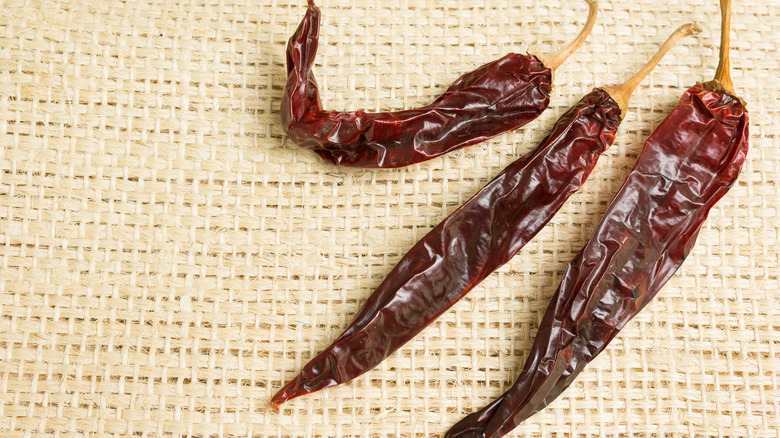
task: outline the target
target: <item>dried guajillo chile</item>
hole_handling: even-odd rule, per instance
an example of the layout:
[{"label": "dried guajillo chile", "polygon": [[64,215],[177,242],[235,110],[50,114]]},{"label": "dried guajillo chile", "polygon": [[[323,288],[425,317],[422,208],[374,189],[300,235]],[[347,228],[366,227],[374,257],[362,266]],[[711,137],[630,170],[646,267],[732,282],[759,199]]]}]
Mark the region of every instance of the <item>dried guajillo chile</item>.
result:
[{"label": "dried guajillo chile", "polygon": [[748,150],[748,114],[743,102],[735,95],[728,71],[729,0],[721,1],[723,20],[720,63],[714,80],[691,88],[684,93],[679,104],[648,139],[635,166],[611,203],[587,243],[565,270],[562,280],[543,318],[523,371],[510,389],[498,399],[455,425],[445,436],[451,438],[483,438],[503,436],[533,414],[546,406],[568,387],[580,372],[655,295],[681,265],[693,246],[702,224],[712,207],[736,181]]},{"label": "dried guajillo chile", "polygon": [[312,70],[318,45],[320,10],[309,0],[307,13],[288,43],[287,52],[288,79],[281,107],[281,120],[289,138],[298,145],[312,150],[325,160],[340,165],[370,168],[394,168],[424,161],[463,147],[477,143],[524,125],[539,116],[548,107],[554,70],[582,44],[594,26],[597,13],[597,1],[589,0],[589,14],[584,28],[572,42],[555,54],[548,56],[509,54],[462,76],[431,104],[419,108],[394,112],[367,113],[362,111],[346,112],[325,111],[321,107],[317,83]]},{"label": "dried guajillo chile", "polygon": [[580,188],[594,167],[599,157],[613,142],[631,93],[678,39],[700,31],[695,25],[685,25],[676,31],[641,70],[622,85],[592,91],[566,112],[557,122],[552,131],[535,150],[518,159],[424,237],[408,252],[369,298],[351,324],[335,342],[305,365],[300,374],[281,389],[272,399],[272,406],[277,407],[286,400],[348,381],[371,369],[416,335],[488,275],[515,255],[553,216],[567,199]]}]

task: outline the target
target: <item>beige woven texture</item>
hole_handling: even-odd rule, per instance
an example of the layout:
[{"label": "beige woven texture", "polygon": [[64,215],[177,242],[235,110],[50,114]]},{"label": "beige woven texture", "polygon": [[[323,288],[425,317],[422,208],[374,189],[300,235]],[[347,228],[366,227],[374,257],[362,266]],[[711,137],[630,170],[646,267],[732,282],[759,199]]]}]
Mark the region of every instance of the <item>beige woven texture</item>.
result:
[{"label": "beige woven texture", "polygon": [[[305,12],[304,0],[127,0],[68,1],[4,0],[0,2],[0,437],[251,436],[438,437],[461,418],[499,396],[517,376],[563,268],[585,241],[630,169],[646,139],[691,84],[711,78],[717,65],[718,1],[603,1],[598,24],[586,44],[558,70],[550,109],[523,129],[421,164],[394,170],[363,170],[332,167],[286,139],[278,115],[285,76],[284,44]],[[712,211],[690,257],[659,295],[557,401],[512,432],[521,437],[610,437],[625,436],[780,437],[780,270],[778,266],[780,219],[780,95],[777,91],[780,43],[780,0],[753,0],[734,2],[732,59],[735,86],[751,110],[751,151],[738,183]],[[418,239],[515,159],[534,147],[565,109],[593,87],[620,82],[637,70],[676,26],[694,19],[706,29],[700,36],[684,39],[636,92],[614,146],[605,153],[589,180],[531,243],[415,339],[370,372],[345,385],[294,400],[277,413],[267,403],[274,392],[345,328],[363,301]],[[586,3],[578,0],[326,0],[322,0],[322,39],[316,68],[326,108],[392,110],[427,104],[459,75],[509,52],[552,52],[574,37],[586,15]]]}]

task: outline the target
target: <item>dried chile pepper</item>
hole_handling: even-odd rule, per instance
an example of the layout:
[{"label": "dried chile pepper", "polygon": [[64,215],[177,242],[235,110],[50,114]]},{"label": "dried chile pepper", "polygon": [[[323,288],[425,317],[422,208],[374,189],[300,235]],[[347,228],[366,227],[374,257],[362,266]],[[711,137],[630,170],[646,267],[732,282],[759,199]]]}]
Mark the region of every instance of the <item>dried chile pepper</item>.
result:
[{"label": "dried chile pepper", "polygon": [[281,389],[272,399],[272,406],[277,407],[287,400],[348,381],[371,369],[417,334],[492,272],[513,257],[552,217],[569,197],[580,188],[594,167],[599,157],[612,143],[632,92],[677,40],[686,35],[699,33],[698,27],[689,24],[678,29],[640,71],[622,85],[592,91],[566,112],[557,122],[552,131],[535,150],[518,159],[424,237],[408,252],[369,298],[351,324],[335,342],[306,364],[300,374]]},{"label": "dried chile pepper", "polygon": [[312,150],[325,160],[334,164],[370,168],[387,168],[400,167],[424,161],[463,147],[481,142],[500,134],[524,125],[539,116],[548,107],[554,70],[583,43],[594,26],[597,13],[597,0],[589,0],[589,13],[585,26],[575,40],[555,54],[548,56],[523,55],[512,53],[462,76],[431,104],[415,109],[392,112],[368,113],[363,111],[345,112],[326,111],[321,108],[317,83],[312,70],[317,49],[319,34],[320,10],[310,1],[304,18],[288,42],[287,53],[288,79],[281,107],[282,124],[290,139],[298,145]]},{"label": "dried chile pepper", "polygon": [[516,382],[505,394],[481,410],[466,417],[447,433],[448,438],[483,438],[503,436],[533,414],[546,406],[568,387],[580,372],[655,295],[681,265],[693,246],[703,222],[712,207],[736,181],[748,151],[748,114],[743,102],[735,95],[728,71],[729,0],[721,0],[722,17],[721,61],[714,81],[696,85],[684,93],[679,104],[648,139],[637,162],[584,247],[566,268],[561,282],[544,316],[524,368]]}]

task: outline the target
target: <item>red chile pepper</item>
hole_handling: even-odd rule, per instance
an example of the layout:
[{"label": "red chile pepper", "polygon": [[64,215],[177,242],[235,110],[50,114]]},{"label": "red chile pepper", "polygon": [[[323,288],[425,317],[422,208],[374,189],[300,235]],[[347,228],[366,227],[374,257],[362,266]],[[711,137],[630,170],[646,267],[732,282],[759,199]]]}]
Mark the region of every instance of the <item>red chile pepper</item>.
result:
[{"label": "red chile pepper", "polygon": [[547,223],[569,197],[581,187],[603,152],[611,146],[632,91],[679,38],[700,31],[694,25],[686,25],[676,31],[647,65],[623,85],[594,90],[566,112],[557,122],[552,131],[536,149],[513,163],[429,233],[411,249],[370,297],[352,323],[336,341],[308,363],[299,374],[273,397],[272,406],[276,407],[289,399],[348,381],[371,369],[417,334],[492,272],[511,258]]},{"label": "red chile pepper", "polygon": [[597,1],[589,0],[589,13],[585,26],[575,40],[554,55],[544,56],[509,54],[462,76],[431,104],[420,108],[394,112],[367,113],[362,111],[348,112],[325,111],[321,107],[317,83],[312,70],[318,44],[320,11],[310,0],[306,15],[289,41],[287,49],[288,80],[281,105],[281,120],[289,138],[298,145],[312,150],[325,160],[334,164],[371,168],[387,168],[400,167],[424,161],[457,149],[480,142],[524,125],[539,116],[548,107],[553,71],[582,44],[594,26],[597,10]]},{"label": "red chile pepper", "polygon": [[681,265],[693,246],[699,231],[711,208],[736,181],[748,150],[748,114],[743,102],[735,96],[728,73],[729,1],[721,0],[724,19],[721,62],[714,81],[694,86],[685,92],[680,103],[649,138],[636,164],[584,247],[569,265],[544,317],[523,370],[514,385],[498,399],[455,425],[445,436],[451,438],[482,438],[503,436],[533,414],[546,406],[568,387],[580,372],[655,295]]}]

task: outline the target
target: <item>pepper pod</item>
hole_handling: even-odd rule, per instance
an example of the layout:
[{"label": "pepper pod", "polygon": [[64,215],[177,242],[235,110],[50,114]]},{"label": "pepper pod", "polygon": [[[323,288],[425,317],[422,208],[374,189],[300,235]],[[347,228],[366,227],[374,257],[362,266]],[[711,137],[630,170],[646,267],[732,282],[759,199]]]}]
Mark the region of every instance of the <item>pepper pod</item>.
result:
[{"label": "pepper pod", "polygon": [[373,368],[401,346],[410,340],[487,276],[514,256],[554,215],[568,198],[582,186],[596,164],[600,154],[611,146],[632,92],[678,39],[701,31],[695,25],[689,24],[679,28],[640,71],[621,86],[593,90],[567,111],[537,148],[514,162],[418,242],[401,260],[369,298],[353,321],[336,341],[305,365],[300,374],[282,388],[271,400],[275,408],[289,399],[346,382]]},{"label": "pepper pod", "polygon": [[396,168],[428,160],[454,150],[481,142],[505,132],[518,128],[537,118],[548,107],[554,71],[582,45],[594,26],[598,9],[597,0],[588,0],[589,12],[585,25],[577,37],[560,51],[548,56],[509,54],[460,77],[433,103],[420,108],[393,112],[367,113],[362,111],[346,112],[325,111],[321,107],[317,83],[312,70],[319,40],[320,10],[309,0],[306,14],[287,44],[287,64],[288,79],[281,106],[281,120],[288,137],[298,145],[312,150],[325,160],[334,164],[370,168]]},{"label": "pepper pod", "polygon": [[748,114],[743,102],[735,95],[729,73],[729,45],[730,1],[721,0],[722,30],[720,63],[714,80],[691,88],[684,93],[680,103],[649,137],[635,166],[604,214],[587,243],[568,266],[545,314],[522,372],[511,388],[499,398],[481,410],[466,417],[447,433],[448,438],[482,438],[503,436],[554,400],[584,368],[655,295],[681,265],[693,246],[702,224],[712,207],[736,181],[748,151]]}]

